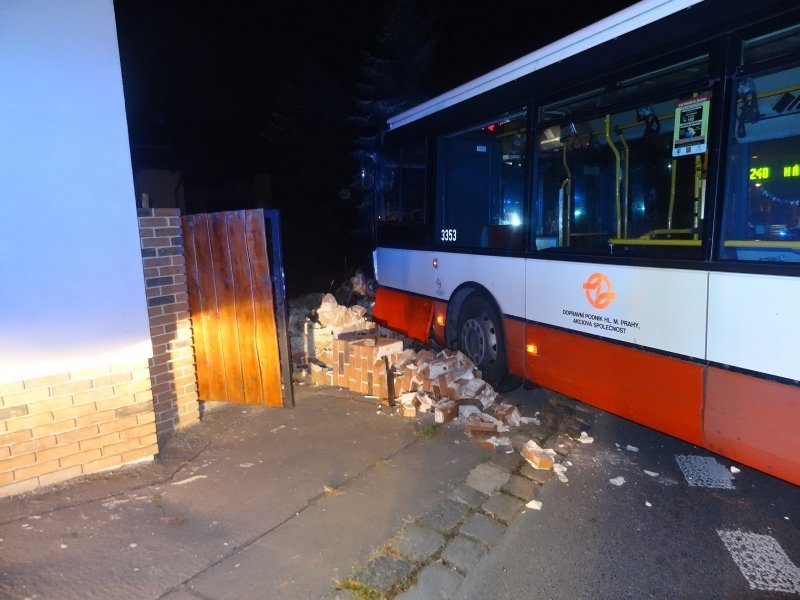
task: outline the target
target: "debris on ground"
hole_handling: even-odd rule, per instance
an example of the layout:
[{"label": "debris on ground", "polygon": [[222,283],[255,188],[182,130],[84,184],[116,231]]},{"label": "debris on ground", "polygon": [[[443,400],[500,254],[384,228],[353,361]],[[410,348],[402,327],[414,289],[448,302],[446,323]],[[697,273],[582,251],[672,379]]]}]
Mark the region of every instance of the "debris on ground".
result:
[{"label": "debris on ground", "polygon": [[554,465],[554,460],[550,455],[533,440],[529,440],[523,447],[521,453],[524,458],[536,469],[551,469]]},{"label": "debris on ground", "polygon": [[622,486],[625,482],[625,481],[624,477],[620,476],[616,477],[609,480],[610,483],[616,486]]},{"label": "debris on ground", "polygon": [[[451,349],[433,350],[371,322],[371,300],[367,297],[363,303],[349,306],[340,305],[332,294],[323,294],[315,307],[307,305],[291,309],[290,318],[294,378],[296,382],[344,388],[379,401],[378,412],[391,411],[410,418],[429,412],[437,425],[454,421],[463,426],[469,441],[491,451],[518,452],[536,469],[554,469],[558,451],[541,448],[534,439],[511,435],[512,430],[523,425],[547,426],[554,416],[550,414],[522,417],[517,406],[508,402],[489,384],[469,358],[460,351]],[[570,430],[559,433],[560,448],[567,448],[562,441],[590,443],[594,440],[580,429],[588,424],[587,419],[576,412]],[[558,477],[566,482],[563,466]]]}]

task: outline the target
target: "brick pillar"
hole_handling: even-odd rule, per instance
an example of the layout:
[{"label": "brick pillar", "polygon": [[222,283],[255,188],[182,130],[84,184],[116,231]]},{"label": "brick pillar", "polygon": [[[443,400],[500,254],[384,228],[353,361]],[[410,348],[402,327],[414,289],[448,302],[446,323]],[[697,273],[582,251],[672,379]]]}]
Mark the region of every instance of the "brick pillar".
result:
[{"label": "brick pillar", "polygon": [[162,435],[197,421],[199,417],[197,383],[192,332],[190,318],[181,226],[179,209],[139,209],[139,226],[150,327],[154,355],[149,363],[157,434]]}]

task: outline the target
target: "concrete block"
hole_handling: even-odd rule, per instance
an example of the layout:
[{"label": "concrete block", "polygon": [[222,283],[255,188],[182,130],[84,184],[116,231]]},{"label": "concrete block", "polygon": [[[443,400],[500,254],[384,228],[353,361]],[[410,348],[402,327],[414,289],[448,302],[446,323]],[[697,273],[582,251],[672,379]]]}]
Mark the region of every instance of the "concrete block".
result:
[{"label": "concrete block", "polygon": [[513,451],[511,447],[503,449],[498,449],[498,452],[490,459],[489,463],[511,473],[515,472],[521,463],[525,462],[518,453]]},{"label": "concrete block", "polygon": [[495,495],[508,480],[510,476],[508,472],[490,464],[483,463],[478,465],[469,473],[465,482],[467,485],[488,496]]},{"label": "concrete block", "polygon": [[508,524],[525,504],[521,501],[506,494],[499,493],[491,497],[482,505],[482,509],[487,513]]},{"label": "concrete block", "polygon": [[395,542],[395,548],[402,557],[413,563],[421,563],[426,561],[439,551],[445,544],[445,539],[442,534],[430,528],[421,526],[415,523],[412,523],[405,527]]},{"label": "concrete block", "polygon": [[394,587],[411,574],[413,567],[409,562],[389,556],[378,556],[368,562],[364,568],[353,577],[363,584],[368,586],[380,594],[384,595],[391,591]]},{"label": "concrete block", "polygon": [[461,535],[465,535],[490,548],[498,541],[506,529],[505,525],[499,521],[483,514],[473,514],[469,518],[461,527],[459,531]]},{"label": "concrete block", "polygon": [[478,508],[488,497],[487,495],[468,485],[462,484],[450,493],[450,497],[466,505],[471,508]]},{"label": "concrete block", "polygon": [[520,475],[529,479],[536,483],[543,485],[549,481],[553,476],[553,470],[548,470],[536,469],[531,464],[526,461],[524,461],[519,470]]},{"label": "concrete block", "polygon": [[463,576],[449,567],[439,563],[432,563],[421,570],[417,578],[417,584],[413,587],[396,597],[396,600],[448,600],[453,598],[463,580]]},{"label": "concrete block", "polygon": [[441,533],[446,535],[452,532],[466,515],[469,509],[466,505],[451,498],[446,498],[439,501],[418,519],[418,523],[431,528]]},{"label": "concrete block", "polygon": [[466,573],[472,568],[486,555],[487,551],[483,546],[461,535],[459,535],[452,539],[442,553],[442,558],[446,563],[451,565],[457,569],[462,573]]},{"label": "concrete block", "polygon": [[518,475],[512,475],[506,483],[501,487],[501,491],[506,493],[519,499],[526,502],[534,498],[536,488],[536,484],[532,481]]}]

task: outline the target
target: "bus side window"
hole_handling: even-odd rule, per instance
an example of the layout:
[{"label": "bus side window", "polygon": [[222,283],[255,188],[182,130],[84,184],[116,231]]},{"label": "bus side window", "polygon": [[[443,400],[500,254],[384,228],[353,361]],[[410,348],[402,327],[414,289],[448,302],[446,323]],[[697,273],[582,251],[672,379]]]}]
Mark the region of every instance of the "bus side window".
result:
[{"label": "bus side window", "polygon": [[656,104],[606,115],[599,118],[553,126],[540,132],[537,157],[539,218],[535,237],[537,250],[557,249],[569,252],[603,254],[647,248],[650,255],[656,247],[664,254],[675,254],[675,247],[700,247],[700,197],[704,192],[705,152],[677,157],[673,156],[673,116],[679,99],[671,98]]},{"label": "bus side window", "polygon": [[383,223],[412,224],[424,222],[425,212],[425,146],[423,141],[386,152],[382,159],[376,184],[377,215],[378,221]]},{"label": "bus side window", "polygon": [[[599,255],[606,254],[657,257],[700,258],[706,185],[708,128],[712,103],[711,94],[704,89],[708,84],[708,55],[703,54],[542,106],[539,115],[541,125],[536,133],[534,212],[536,218],[532,232],[536,250]],[[679,96],[674,95],[676,87],[688,90]]]},{"label": "bus side window", "polygon": [[720,251],[721,258],[732,260],[800,263],[800,149],[800,68],[791,68],[752,76],[741,77],[736,82],[737,93],[731,115],[727,181],[723,210],[723,232]]},{"label": "bus side window", "polygon": [[446,246],[502,250],[523,249],[525,236],[524,187],[526,164],[525,150],[526,112],[501,116],[493,120],[440,138],[437,180],[437,242]]}]

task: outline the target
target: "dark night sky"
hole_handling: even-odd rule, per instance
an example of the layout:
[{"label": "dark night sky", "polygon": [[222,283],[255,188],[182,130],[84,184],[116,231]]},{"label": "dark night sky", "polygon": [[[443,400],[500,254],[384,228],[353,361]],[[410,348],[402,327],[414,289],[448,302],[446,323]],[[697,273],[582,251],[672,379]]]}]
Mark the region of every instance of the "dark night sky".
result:
[{"label": "dark night sky", "polygon": [[[361,51],[374,49],[386,3],[369,0],[351,0],[339,3],[279,3],[267,0],[114,0],[134,172],[146,166],[182,172],[188,213],[254,207],[264,195],[253,188],[250,204],[242,200],[241,189],[230,184],[258,172],[269,173],[271,184],[269,207],[281,209],[288,287],[320,289],[322,283],[349,278],[353,264],[371,264],[363,235],[365,220],[353,201],[340,199],[340,191],[354,181],[353,143],[355,135],[348,120],[359,72]],[[628,0],[606,0],[586,5],[585,0],[567,0],[547,4],[502,0],[480,3],[457,0],[418,0],[417,6],[433,15],[437,41],[427,92],[429,98],[468,81],[634,3]],[[291,133],[276,143],[273,115],[288,106],[296,106]],[[312,278],[305,266],[315,264],[322,273]],[[287,83],[291,83],[296,96],[286,95]],[[208,189],[217,190],[214,201]]]},{"label": "dark night sky", "polygon": [[[177,115],[257,126],[268,112],[275,94],[284,80],[295,78],[304,68],[323,71],[331,84],[351,88],[358,72],[360,48],[371,48],[381,21],[383,3],[372,0],[350,0],[346,3],[281,3],[251,0],[115,0],[122,65],[131,128],[134,133],[151,121]],[[432,80],[438,88],[429,90],[433,96],[489,71],[629,5],[630,1],[610,0],[588,4],[584,0],[547,3],[495,0],[481,4],[452,0],[419,1],[419,5],[434,15],[438,40]]]}]

